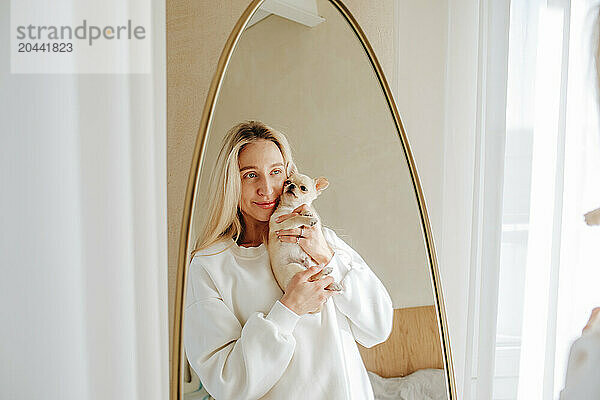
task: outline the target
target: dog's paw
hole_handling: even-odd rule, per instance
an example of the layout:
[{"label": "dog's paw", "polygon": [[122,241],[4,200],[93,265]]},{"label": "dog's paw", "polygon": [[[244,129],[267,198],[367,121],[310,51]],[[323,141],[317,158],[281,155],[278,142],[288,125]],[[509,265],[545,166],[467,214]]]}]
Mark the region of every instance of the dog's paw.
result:
[{"label": "dog's paw", "polygon": [[324,267],[321,271],[321,275],[325,276],[331,274],[333,271],[333,267],[327,266],[329,267]]},{"label": "dog's paw", "polygon": [[317,274],[314,277],[314,278],[310,280],[313,281],[319,280],[330,274],[333,270],[333,268],[331,267],[325,267]]},{"label": "dog's paw", "polygon": [[326,290],[335,291],[342,291],[343,289],[342,285],[339,283],[333,282],[325,288]]}]

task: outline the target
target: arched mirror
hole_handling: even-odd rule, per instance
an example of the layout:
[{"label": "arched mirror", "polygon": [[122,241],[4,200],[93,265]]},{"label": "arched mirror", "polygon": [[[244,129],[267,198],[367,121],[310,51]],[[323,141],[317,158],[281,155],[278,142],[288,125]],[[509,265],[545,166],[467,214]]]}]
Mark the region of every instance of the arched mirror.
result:
[{"label": "arched mirror", "polygon": [[[200,330],[206,329],[218,335],[221,321],[195,317],[194,332],[184,320],[194,301],[190,267],[193,263],[200,229],[206,222],[210,197],[210,179],[224,137],[231,128],[242,121],[259,120],[288,136],[298,170],[311,177],[325,176],[330,185],[313,203],[323,223],[359,255],[387,290],[393,307],[391,333],[386,341],[368,348],[356,343],[373,391],[378,398],[411,398],[456,399],[453,373],[441,287],[428,217],[414,160],[387,82],[366,37],[346,7],[338,0],[311,0],[295,2],[272,0],[255,0],[244,12],[225,46],[208,97],[200,127],[188,185],[180,248],[172,368],[173,378],[172,399],[208,399],[216,390],[197,376],[198,356],[186,354],[184,347],[184,325],[187,341],[207,340]],[[236,346],[234,337],[203,358],[214,357],[227,346]],[[267,316],[272,304],[256,305],[257,312]],[[234,374],[235,366],[221,365],[223,375]],[[297,382],[305,385],[306,398],[310,398],[311,382]],[[361,398],[348,387],[344,398]],[[243,329],[247,318],[239,318],[239,328]],[[260,368],[258,363],[248,362],[245,367]],[[303,318],[326,318],[315,314]],[[270,390],[259,398],[270,398]],[[247,373],[245,379],[259,375]],[[339,318],[346,318],[336,308]],[[235,281],[229,288],[235,290]]]}]

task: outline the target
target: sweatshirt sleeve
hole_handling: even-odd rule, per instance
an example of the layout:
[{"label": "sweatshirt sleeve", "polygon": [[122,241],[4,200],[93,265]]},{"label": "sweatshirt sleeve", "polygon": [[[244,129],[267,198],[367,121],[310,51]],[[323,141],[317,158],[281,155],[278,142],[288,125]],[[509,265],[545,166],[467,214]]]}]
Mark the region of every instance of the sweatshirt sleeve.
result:
[{"label": "sweatshirt sleeve", "polygon": [[184,323],[184,347],[190,364],[210,394],[217,399],[258,399],[270,390],[283,374],[293,355],[296,343],[292,333],[300,317],[277,300],[266,316],[260,312],[253,313],[243,326],[223,301],[210,276],[204,268],[190,269]]},{"label": "sweatshirt sleeve", "polygon": [[325,237],[335,254],[328,265],[333,267],[332,278],[343,285],[343,292],[332,296],[335,306],[349,320],[351,329],[356,340],[362,345],[368,348],[387,340],[392,330],[393,310],[391,299],[385,287],[357,252],[355,251],[335,234],[332,230],[324,228]]}]

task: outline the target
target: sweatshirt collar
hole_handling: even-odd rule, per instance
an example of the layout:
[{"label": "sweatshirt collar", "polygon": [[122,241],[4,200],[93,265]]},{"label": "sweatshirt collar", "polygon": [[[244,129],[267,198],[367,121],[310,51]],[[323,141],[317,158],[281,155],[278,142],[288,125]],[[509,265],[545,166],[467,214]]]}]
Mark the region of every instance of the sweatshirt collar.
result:
[{"label": "sweatshirt collar", "polygon": [[253,247],[246,247],[240,246],[231,239],[230,238],[231,248],[233,253],[240,257],[245,258],[257,258],[262,255],[266,253],[266,247],[264,243],[260,244],[259,246]]}]

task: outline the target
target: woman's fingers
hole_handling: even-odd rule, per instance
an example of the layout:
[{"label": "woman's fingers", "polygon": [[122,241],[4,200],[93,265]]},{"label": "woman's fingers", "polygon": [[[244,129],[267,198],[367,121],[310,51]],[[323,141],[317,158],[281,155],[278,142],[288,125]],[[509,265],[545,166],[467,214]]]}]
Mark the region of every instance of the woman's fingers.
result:
[{"label": "woman's fingers", "polygon": [[333,282],[333,278],[329,276],[315,281],[309,281],[309,278],[313,277],[319,273],[323,267],[318,265],[296,273],[288,285],[281,300],[284,305],[299,315],[302,315],[317,309],[321,305],[325,303],[335,293],[324,288]]},{"label": "woman's fingers", "polygon": [[293,210],[293,213],[297,213],[299,214],[303,212],[309,212],[310,210],[310,208],[305,204],[300,205],[300,206]]},{"label": "woman's fingers", "polygon": [[303,237],[302,238],[298,238],[298,236],[293,235],[290,235],[286,236],[279,236],[279,240],[282,242],[295,243],[300,245],[301,247],[307,243],[307,238]]},{"label": "woman's fingers", "polygon": [[332,283],[334,282],[334,278],[330,276],[327,276],[319,280],[318,281],[321,287],[321,289],[324,289]]},{"label": "woman's fingers", "polygon": [[317,265],[307,269],[303,271],[301,271],[296,274],[298,276],[301,281],[309,281],[311,277],[315,275],[320,272],[323,267]]},{"label": "woman's fingers", "polygon": [[292,213],[286,214],[280,216],[275,219],[275,222],[279,223],[284,221],[298,214],[293,212]]},{"label": "woman's fingers", "polygon": [[583,329],[583,333],[584,332],[592,327],[597,321],[600,316],[600,307],[597,307],[593,309],[587,324],[586,325]]},{"label": "woman's fingers", "polygon": [[303,237],[307,237],[307,233],[309,232],[309,228],[304,227],[306,228],[297,228],[287,229],[276,231],[276,234],[281,237],[282,236],[292,236],[296,237],[299,236]]}]

